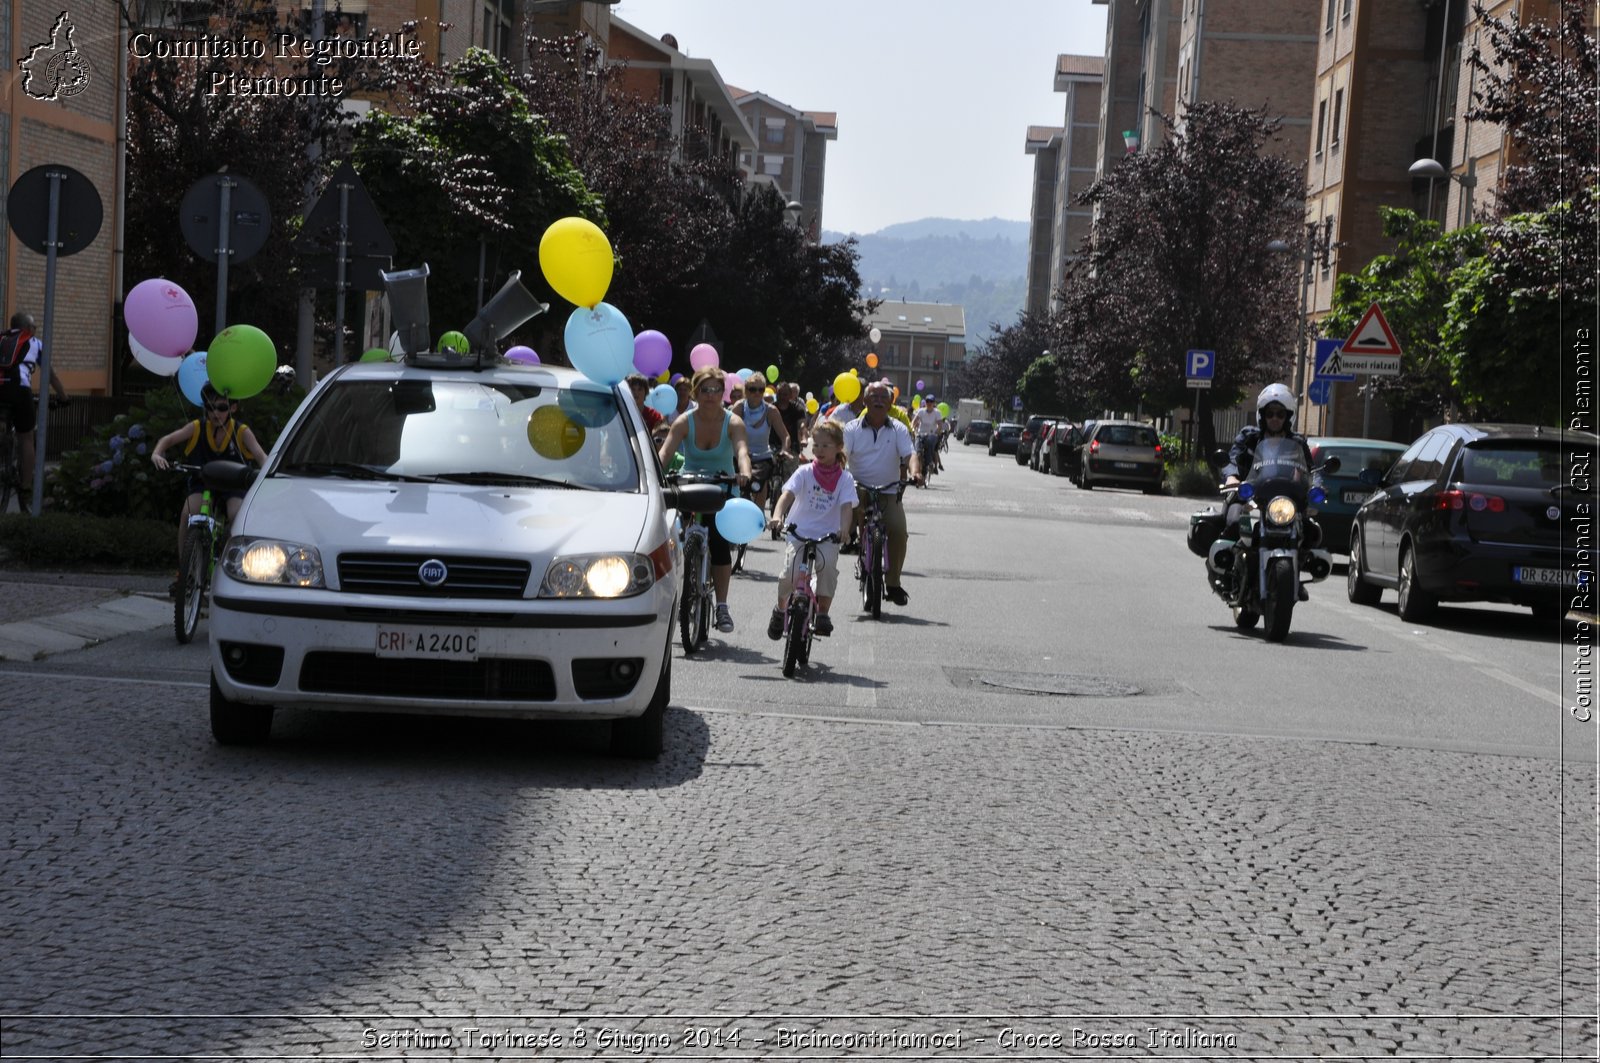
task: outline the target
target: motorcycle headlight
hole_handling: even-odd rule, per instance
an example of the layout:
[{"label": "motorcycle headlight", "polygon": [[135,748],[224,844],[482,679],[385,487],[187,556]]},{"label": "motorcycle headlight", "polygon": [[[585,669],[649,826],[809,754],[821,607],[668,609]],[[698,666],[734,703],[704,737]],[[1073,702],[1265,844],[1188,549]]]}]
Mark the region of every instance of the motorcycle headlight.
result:
[{"label": "motorcycle headlight", "polygon": [[549,567],[538,592],[541,598],[616,598],[636,595],[650,588],[654,582],[654,567],[648,556],[629,554],[574,555],[556,558]]},{"label": "motorcycle headlight", "polygon": [[1285,496],[1276,496],[1266,506],[1266,515],[1268,520],[1275,525],[1287,525],[1295,519],[1297,509],[1293,501]]},{"label": "motorcycle headlight", "polygon": [[262,538],[233,537],[226,545],[222,561],[223,570],[232,578],[242,582],[312,588],[325,587],[323,568],[319,551],[314,546],[293,542]]}]

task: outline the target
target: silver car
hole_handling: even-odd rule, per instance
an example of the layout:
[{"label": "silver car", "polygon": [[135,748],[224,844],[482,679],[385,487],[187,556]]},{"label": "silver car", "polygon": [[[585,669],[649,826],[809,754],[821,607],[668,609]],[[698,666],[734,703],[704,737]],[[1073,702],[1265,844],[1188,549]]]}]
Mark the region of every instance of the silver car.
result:
[{"label": "silver car", "polygon": [[1081,449],[1081,461],[1077,484],[1086,490],[1102,484],[1141,488],[1148,494],[1161,494],[1164,471],[1164,461],[1158,434],[1153,426],[1143,422],[1114,420],[1098,422]]}]

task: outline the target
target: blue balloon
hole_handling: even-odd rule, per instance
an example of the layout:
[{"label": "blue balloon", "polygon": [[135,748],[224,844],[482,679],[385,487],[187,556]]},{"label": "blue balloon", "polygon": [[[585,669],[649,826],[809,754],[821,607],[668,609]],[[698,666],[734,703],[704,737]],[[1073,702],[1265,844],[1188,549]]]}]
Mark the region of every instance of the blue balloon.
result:
[{"label": "blue balloon", "polygon": [[207,351],[196,351],[184,357],[180,363],[176,377],[182,394],[193,406],[203,406],[202,388],[209,382],[207,367]]},{"label": "blue balloon", "polygon": [[573,388],[560,391],[556,404],[570,420],[586,428],[598,428],[608,424],[619,415],[615,399],[610,392],[588,391]]},{"label": "blue balloon", "polygon": [[574,367],[594,382],[610,386],[620,382],[633,371],[634,337],[631,327],[623,314],[610,304],[601,301],[592,309],[580,306],[573,311],[565,327],[564,336],[568,355]]},{"label": "blue balloon", "polygon": [[716,513],[715,520],[717,529],[724,539],[733,544],[746,544],[753,541],[760,535],[766,524],[766,519],[761,509],[752,500],[737,497],[726,502],[721,510]]},{"label": "blue balloon", "polygon": [[646,399],[646,406],[669,418],[675,415],[678,405],[678,398],[676,390],[671,384],[660,384],[651,390]]}]

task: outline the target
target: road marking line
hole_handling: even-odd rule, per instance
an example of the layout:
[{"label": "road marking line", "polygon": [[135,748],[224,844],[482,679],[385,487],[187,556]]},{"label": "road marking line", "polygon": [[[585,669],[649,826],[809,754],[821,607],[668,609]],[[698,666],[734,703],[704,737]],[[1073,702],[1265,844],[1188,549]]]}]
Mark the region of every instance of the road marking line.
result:
[{"label": "road marking line", "polygon": [[1558,707],[1564,706],[1565,702],[1561,696],[1557,693],[1527,682],[1497,668],[1481,666],[1476,666],[1476,670],[1487,676],[1516,687]]},{"label": "road marking line", "polygon": [[856,678],[852,678],[847,693],[847,707],[872,710],[877,708],[877,689],[870,677],[875,671],[876,658],[875,645],[880,624],[875,621],[864,624],[851,624],[848,664]]}]

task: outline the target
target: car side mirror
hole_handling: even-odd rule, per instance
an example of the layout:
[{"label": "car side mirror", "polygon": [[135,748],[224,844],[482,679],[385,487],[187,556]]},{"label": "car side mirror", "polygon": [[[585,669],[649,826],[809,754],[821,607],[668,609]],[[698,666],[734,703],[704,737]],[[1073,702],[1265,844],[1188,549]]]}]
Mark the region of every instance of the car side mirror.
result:
[{"label": "car side mirror", "polygon": [[1362,469],[1357,477],[1358,481],[1364,485],[1373,487],[1377,487],[1382,485],[1384,478],[1383,473],[1378,470],[1370,468]]},{"label": "car side mirror", "polygon": [[1213,452],[1211,459],[1211,463],[1218,468],[1228,465],[1231,459],[1229,450],[1225,448],[1219,448]]},{"label": "car side mirror", "polygon": [[257,471],[254,467],[238,462],[219,459],[207,462],[202,468],[202,479],[212,490],[235,491],[245,491],[252,485],[257,475]]},{"label": "car side mirror", "polygon": [[1342,464],[1340,457],[1336,455],[1330,455],[1323,463],[1321,467],[1322,472],[1330,474],[1338,472]]},{"label": "car side mirror", "polygon": [[714,513],[721,510],[728,497],[720,485],[706,483],[690,483],[663,487],[663,497],[667,506],[677,510],[694,513]]}]

